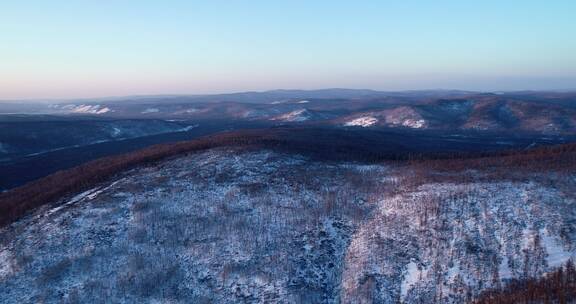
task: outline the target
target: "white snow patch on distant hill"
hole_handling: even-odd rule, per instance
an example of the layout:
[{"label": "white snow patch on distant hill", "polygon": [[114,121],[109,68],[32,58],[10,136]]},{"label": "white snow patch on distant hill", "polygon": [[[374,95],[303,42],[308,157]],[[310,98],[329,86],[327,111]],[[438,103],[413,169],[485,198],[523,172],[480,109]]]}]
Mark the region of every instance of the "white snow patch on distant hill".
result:
[{"label": "white snow patch on distant hill", "polygon": [[355,126],[368,127],[372,126],[378,122],[378,119],[374,117],[368,116],[364,117],[362,117],[354,119],[345,123],[344,126]]},{"label": "white snow patch on distant hill", "polygon": [[300,122],[308,120],[311,117],[306,109],[299,109],[273,118],[270,120],[275,120],[291,122]]},{"label": "white snow patch on distant hill", "polygon": [[200,125],[196,124],[194,125],[190,125],[185,127],[178,130],[180,132],[186,132],[191,130],[199,126]]},{"label": "white snow patch on distant hill", "polygon": [[157,113],[159,112],[159,109],[155,108],[148,108],[141,112],[142,114]]},{"label": "white snow patch on distant hill", "polygon": [[186,108],[188,109],[184,109],[173,112],[173,114],[177,115],[188,114],[192,114],[196,113],[201,112],[201,109],[195,108]]},{"label": "white snow patch on distant hill", "polygon": [[426,122],[424,120],[420,119],[419,120],[413,119],[407,119],[402,122],[402,124],[403,126],[413,128],[420,128],[424,127]]},{"label": "white snow patch on distant hill", "polygon": [[113,127],[111,134],[112,137],[117,137],[121,135],[122,131],[122,130],[116,127]]},{"label": "white snow patch on distant hill", "polygon": [[83,105],[69,105],[62,107],[62,109],[70,111],[71,113],[84,114],[102,114],[106,113],[111,112],[110,108],[99,105],[85,105],[81,104]]},{"label": "white snow patch on distant hill", "polygon": [[302,104],[309,103],[309,101],[307,100],[302,100],[297,102],[298,104]]},{"label": "white snow patch on distant hill", "polygon": [[426,127],[427,123],[419,113],[414,109],[409,107],[403,106],[404,107],[393,108],[395,109],[385,111],[385,122],[390,125],[395,126],[399,126],[411,128],[422,128]]}]

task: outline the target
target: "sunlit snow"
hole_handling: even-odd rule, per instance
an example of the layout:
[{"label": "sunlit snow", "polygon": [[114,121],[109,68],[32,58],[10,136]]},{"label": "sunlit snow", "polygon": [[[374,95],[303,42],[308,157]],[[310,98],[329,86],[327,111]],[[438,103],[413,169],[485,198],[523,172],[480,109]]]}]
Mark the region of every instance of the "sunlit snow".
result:
[{"label": "sunlit snow", "polygon": [[349,121],[344,124],[346,126],[352,126],[369,127],[375,125],[378,121],[379,120],[374,117],[366,116],[367,117],[362,117]]},{"label": "sunlit snow", "polygon": [[272,120],[286,121],[289,122],[300,122],[308,120],[310,118],[309,114],[306,109],[300,109],[272,118]]},{"label": "sunlit snow", "polygon": [[68,110],[72,113],[83,114],[102,114],[106,113],[111,112],[110,108],[99,105],[70,105],[68,106],[64,106],[63,109]]}]

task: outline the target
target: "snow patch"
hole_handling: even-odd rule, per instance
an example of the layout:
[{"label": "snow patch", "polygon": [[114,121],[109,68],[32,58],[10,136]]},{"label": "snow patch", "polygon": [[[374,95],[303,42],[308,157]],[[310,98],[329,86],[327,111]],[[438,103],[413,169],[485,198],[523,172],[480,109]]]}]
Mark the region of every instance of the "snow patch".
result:
[{"label": "snow patch", "polygon": [[187,114],[199,112],[201,110],[194,108],[189,108],[191,109],[187,109],[183,112],[185,113],[189,113]]},{"label": "snow patch", "polygon": [[110,108],[99,105],[87,105],[81,104],[83,105],[69,105],[62,107],[62,109],[70,111],[71,113],[82,114],[104,114],[112,111],[111,110]]},{"label": "snow patch", "polygon": [[499,265],[499,278],[502,280],[509,279],[513,277],[513,273],[511,268],[509,266],[509,260],[507,256],[505,254],[502,261]]},{"label": "snow patch", "polygon": [[412,128],[422,128],[426,126],[426,121],[422,117],[417,111],[410,107],[403,106],[390,110],[385,111],[385,119],[386,123],[395,126],[400,126]]},{"label": "snow patch", "polygon": [[400,293],[401,302],[403,302],[407,295],[409,290],[413,288],[418,282],[422,280],[422,278],[426,276],[427,272],[427,268],[420,269],[415,261],[411,261],[407,266],[400,288]]},{"label": "snow patch", "polygon": [[311,117],[306,109],[299,109],[276,117],[271,119],[272,120],[276,120],[292,122],[300,122],[308,120]]},{"label": "snow patch", "polygon": [[540,229],[541,240],[541,244],[545,249],[547,253],[546,259],[548,266],[554,268],[559,267],[566,263],[570,258],[576,258],[576,252],[571,252],[566,249],[556,238],[552,237],[547,229]]},{"label": "snow patch", "polygon": [[187,126],[178,130],[180,132],[186,132],[191,130],[199,126],[200,125],[197,124],[193,125]]},{"label": "snow patch", "polygon": [[94,188],[81,193],[75,196],[67,202],[61,205],[50,210],[44,214],[44,216],[48,216],[65,208],[66,207],[81,201],[85,199],[90,200],[91,200],[95,199],[98,195],[116,185],[120,180],[114,182],[108,186],[103,188]]},{"label": "snow patch", "polygon": [[186,108],[188,109],[184,109],[173,112],[173,114],[178,115],[188,114],[192,114],[196,113],[201,112],[201,109],[195,108]]},{"label": "snow patch", "polygon": [[159,109],[155,108],[148,108],[146,109],[140,113],[144,114],[157,113],[159,112]]},{"label": "snow patch", "polygon": [[366,117],[362,117],[349,121],[344,124],[344,126],[355,126],[368,127],[372,126],[378,122],[378,119],[374,118],[376,117],[367,116]]},{"label": "snow patch", "polygon": [[11,253],[7,250],[3,250],[1,251],[0,252],[0,281],[1,281],[12,273],[13,273],[13,258]]},{"label": "snow patch", "polygon": [[529,249],[532,244],[533,244],[534,240],[534,234],[529,228],[525,227],[522,231],[522,240],[521,242],[523,251],[524,250]]},{"label": "snow patch", "polygon": [[407,119],[402,122],[402,124],[403,126],[413,128],[421,128],[425,126],[425,120],[419,119]]},{"label": "snow patch", "polygon": [[302,104],[309,103],[309,101],[307,100],[302,100],[297,102],[298,104]]},{"label": "snow patch", "polygon": [[116,137],[120,136],[122,132],[121,129],[117,128],[118,127],[113,127],[111,134],[112,137]]}]

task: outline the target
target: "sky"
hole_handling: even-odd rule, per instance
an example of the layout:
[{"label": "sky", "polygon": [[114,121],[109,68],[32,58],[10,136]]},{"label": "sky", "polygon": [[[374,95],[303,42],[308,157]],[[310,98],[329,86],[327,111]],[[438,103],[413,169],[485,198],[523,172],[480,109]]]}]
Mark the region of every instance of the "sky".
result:
[{"label": "sky", "polygon": [[195,1],[191,0],[99,0],[55,0],[33,1],[0,1],[0,99],[67,98],[158,94],[199,94],[272,89],[364,88],[381,90],[460,89],[484,91],[562,89],[576,89],[576,0],[539,1],[494,0],[472,1],[421,0],[391,1],[288,0],[284,1],[220,0]]}]

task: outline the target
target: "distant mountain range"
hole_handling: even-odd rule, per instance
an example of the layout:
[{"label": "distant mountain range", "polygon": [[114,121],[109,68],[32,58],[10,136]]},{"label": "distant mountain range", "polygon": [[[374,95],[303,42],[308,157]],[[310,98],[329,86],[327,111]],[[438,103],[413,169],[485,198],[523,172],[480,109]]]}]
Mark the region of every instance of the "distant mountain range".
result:
[{"label": "distant mountain range", "polygon": [[453,90],[423,90],[401,91],[381,91],[365,89],[328,88],[330,89],[308,90],[292,90],[282,89],[266,91],[253,91],[232,93],[216,94],[180,95],[181,94],[119,96],[113,97],[91,98],[67,99],[43,99],[21,100],[0,100],[0,103],[19,103],[23,102],[32,103],[76,103],[80,102],[84,103],[105,102],[134,102],[138,103],[144,101],[149,102],[164,101],[196,102],[225,101],[246,102],[250,103],[269,102],[278,99],[305,98],[357,98],[391,96],[433,96],[464,95],[478,93],[473,91]]},{"label": "distant mountain range", "polygon": [[[487,150],[518,148],[543,144],[570,142],[576,140],[576,92],[516,92],[490,93],[438,90],[425,91],[383,92],[370,90],[328,89],[313,91],[289,90],[194,96],[146,96],[38,103],[24,102],[0,103],[0,191],[95,158],[133,150],[155,144],[196,138],[204,135],[234,130],[258,128],[321,128],[349,134],[370,134],[383,138],[395,138],[394,142],[416,151],[435,146],[467,151],[481,149],[482,145],[472,148],[467,145],[479,138]],[[432,145],[426,143],[430,138],[434,138]],[[394,134],[407,135],[398,137]]]},{"label": "distant mountain range", "polygon": [[263,92],[249,92],[213,95],[183,96],[144,96],[45,103],[13,102],[0,104],[0,113],[67,115],[83,115],[114,118],[185,120],[223,119],[268,122],[272,124],[317,124],[341,127],[400,128],[418,129],[531,132],[546,135],[576,134],[576,93],[566,92],[532,92],[484,93],[450,90],[387,92],[368,90],[339,89],[309,90],[278,90]]}]

